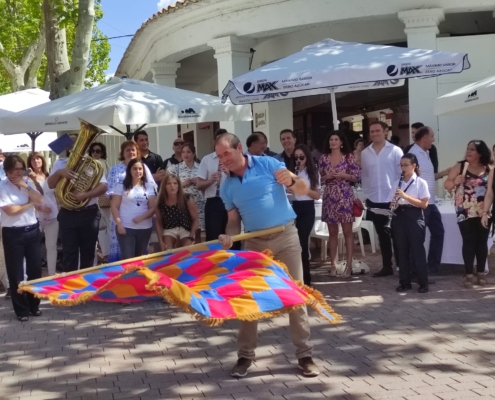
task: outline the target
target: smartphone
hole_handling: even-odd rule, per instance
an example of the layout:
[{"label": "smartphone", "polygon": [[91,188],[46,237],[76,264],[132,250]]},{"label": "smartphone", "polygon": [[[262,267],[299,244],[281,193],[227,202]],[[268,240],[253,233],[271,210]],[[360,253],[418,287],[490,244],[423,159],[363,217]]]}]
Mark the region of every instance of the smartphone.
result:
[{"label": "smartphone", "polygon": [[28,176],[29,175],[31,171],[28,169],[25,170],[23,175],[26,176]]}]

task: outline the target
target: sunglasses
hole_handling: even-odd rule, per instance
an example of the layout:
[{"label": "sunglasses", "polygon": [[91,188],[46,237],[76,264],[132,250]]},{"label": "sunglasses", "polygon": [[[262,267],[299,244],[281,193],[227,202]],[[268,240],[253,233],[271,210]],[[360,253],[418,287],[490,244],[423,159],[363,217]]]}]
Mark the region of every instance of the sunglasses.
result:
[{"label": "sunglasses", "polygon": [[184,145],[185,142],[181,141],[183,142],[174,142],[174,146]]},{"label": "sunglasses", "polygon": [[306,159],[307,158],[303,155],[299,156],[294,156],[295,161],[296,160],[298,160],[302,161]]},{"label": "sunglasses", "polygon": [[95,153],[100,154],[102,152],[101,149],[94,149],[93,148],[92,153]]}]

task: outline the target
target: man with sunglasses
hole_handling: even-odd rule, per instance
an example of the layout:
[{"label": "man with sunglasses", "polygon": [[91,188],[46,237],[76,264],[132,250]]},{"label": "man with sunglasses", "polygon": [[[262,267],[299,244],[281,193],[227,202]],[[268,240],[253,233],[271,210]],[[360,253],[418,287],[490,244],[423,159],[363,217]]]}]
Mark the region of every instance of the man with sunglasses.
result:
[{"label": "man with sunglasses", "polygon": [[173,165],[175,165],[179,164],[182,160],[182,148],[185,142],[182,138],[176,138],[173,143],[173,149],[174,153],[172,156],[165,160],[164,165],[165,170],[166,170],[169,163]]}]

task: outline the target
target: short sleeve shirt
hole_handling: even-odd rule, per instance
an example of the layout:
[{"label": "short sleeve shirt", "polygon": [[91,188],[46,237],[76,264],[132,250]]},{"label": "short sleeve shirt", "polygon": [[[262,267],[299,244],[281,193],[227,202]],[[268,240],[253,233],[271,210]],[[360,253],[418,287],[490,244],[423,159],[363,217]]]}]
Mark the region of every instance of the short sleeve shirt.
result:
[{"label": "short sleeve shirt", "polygon": [[220,195],[228,211],[237,208],[247,232],[284,225],[295,219],[296,216],[287,198],[284,185],[277,183],[274,172],[285,168],[284,163],[270,157],[246,156],[248,165],[242,178],[231,174],[220,188]]},{"label": "short sleeve shirt", "polygon": [[[419,199],[430,198],[430,193],[428,189],[428,185],[426,181],[414,173],[411,177],[408,182],[402,181],[401,184],[401,190],[405,190],[408,195],[414,198]],[[399,182],[401,180],[397,180],[394,184],[389,194],[388,202],[391,202],[395,196],[396,189],[398,188]],[[400,205],[411,205],[411,203],[404,199],[400,198],[397,203]]]},{"label": "short sleeve shirt", "polygon": [[[19,188],[13,184],[8,179],[0,182],[0,207],[3,207],[11,205],[23,205],[29,203],[29,197],[27,189]],[[19,215],[10,216],[3,212],[1,214],[1,223],[2,227],[20,227],[32,225],[37,223],[34,207],[31,207]],[[36,190],[32,182],[28,181],[28,185],[32,190]]]},{"label": "short sleeve shirt", "polygon": [[152,217],[144,220],[136,224],[133,219],[145,213],[149,210],[149,197],[155,196],[155,192],[154,188],[150,183],[146,183],[145,186],[135,186],[128,191],[124,189],[123,184],[118,183],[113,194],[122,196],[122,199],[119,211],[119,215],[123,226],[127,228],[136,229],[147,229],[152,227]]},{"label": "short sleeve shirt", "polygon": [[[198,169],[197,177],[206,180],[210,179],[211,175],[219,171],[219,165],[220,163],[217,154],[214,152],[207,155],[202,159]],[[211,185],[204,191],[206,199],[216,197],[217,191],[223,183],[227,177],[227,174],[223,173],[220,180],[221,181]]]},{"label": "short sleeve shirt", "polygon": [[[58,159],[55,163],[52,169],[52,174],[56,172],[57,170],[65,168],[68,160],[68,158],[64,158],[62,159]],[[94,197],[90,199],[89,200],[86,206],[86,207],[91,206],[97,204],[98,200],[98,197]],[[103,183],[107,184],[107,180],[106,175],[104,172],[99,183]]]},{"label": "short sleeve shirt", "polygon": [[146,158],[142,156],[142,161],[147,165],[152,174],[155,174],[158,170],[159,169],[164,169],[164,163],[161,156],[155,153],[151,152],[150,151],[148,155]]}]

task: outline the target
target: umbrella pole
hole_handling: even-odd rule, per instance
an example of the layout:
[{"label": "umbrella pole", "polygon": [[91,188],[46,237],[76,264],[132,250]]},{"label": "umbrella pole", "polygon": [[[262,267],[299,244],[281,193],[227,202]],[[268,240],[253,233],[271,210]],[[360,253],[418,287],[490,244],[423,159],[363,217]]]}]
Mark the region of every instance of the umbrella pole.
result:
[{"label": "umbrella pole", "polygon": [[338,130],[339,128],[339,122],[337,116],[337,109],[336,104],[335,89],[333,88],[330,89],[331,99],[331,103],[333,122],[334,130]]}]

